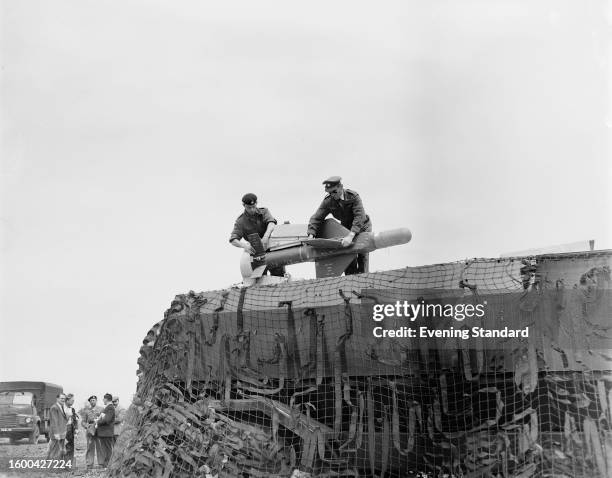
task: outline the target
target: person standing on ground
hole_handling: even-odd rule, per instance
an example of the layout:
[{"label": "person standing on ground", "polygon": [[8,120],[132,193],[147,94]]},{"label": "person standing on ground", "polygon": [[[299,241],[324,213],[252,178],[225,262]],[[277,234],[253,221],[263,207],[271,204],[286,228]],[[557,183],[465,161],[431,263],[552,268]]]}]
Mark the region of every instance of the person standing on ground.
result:
[{"label": "person standing on ground", "polygon": [[109,393],[106,393],[103,398],[105,407],[96,420],[96,435],[99,441],[100,445],[99,464],[104,468],[106,468],[110,460],[112,454],[113,446],[115,415],[115,408],[112,403],[113,396]]},{"label": "person standing on ground", "polygon": [[86,432],[87,447],[86,454],[86,464],[88,469],[93,468],[96,455],[97,455],[98,464],[100,464],[101,458],[100,446],[98,438],[95,433],[95,421],[102,412],[102,408],[97,405],[97,397],[93,395],[88,398],[88,405],[81,411],[82,425]]},{"label": "person standing on ground", "polygon": [[119,405],[119,398],[116,394],[113,397],[112,403],[115,408],[114,434],[113,441],[113,446],[114,446],[121,432],[122,426],[124,419],[125,413],[125,409]]},{"label": "person standing on ground", "polygon": [[79,417],[74,408],[73,409],[74,399],[74,395],[70,393],[66,395],[65,410],[68,419],[66,437],[66,452],[63,458],[65,462],[70,461],[71,467],[75,467],[74,454],[74,442],[79,431],[78,427]]},{"label": "person standing on ground", "polygon": [[47,457],[47,459],[58,460],[62,458],[65,452],[65,444],[68,418],[65,412],[64,403],[66,399],[66,395],[62,393],[57,396],[57,400],[55,404],[51,406],[49,410],[50,422],[49,447]]}]

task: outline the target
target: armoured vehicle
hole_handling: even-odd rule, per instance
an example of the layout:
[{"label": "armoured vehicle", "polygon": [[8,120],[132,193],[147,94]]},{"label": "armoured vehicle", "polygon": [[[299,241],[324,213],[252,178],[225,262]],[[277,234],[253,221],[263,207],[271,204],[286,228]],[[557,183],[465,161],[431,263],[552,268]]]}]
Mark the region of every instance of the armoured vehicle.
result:
[{"label": "armoured vehicle", "polygon": [[578,253],[470,260],[378,272],[270,284],[263,281],[221,290],[177,295],[161,321],[146,334],[139,360],[137,397],[130,411],[130,426],[120,438],[122,445],[110,472],[115,475],[218,476],[511,476],[525,478],[531,476],[610,476],[612,469],[612,323],[610,270],[612,251],[589,251]]}]

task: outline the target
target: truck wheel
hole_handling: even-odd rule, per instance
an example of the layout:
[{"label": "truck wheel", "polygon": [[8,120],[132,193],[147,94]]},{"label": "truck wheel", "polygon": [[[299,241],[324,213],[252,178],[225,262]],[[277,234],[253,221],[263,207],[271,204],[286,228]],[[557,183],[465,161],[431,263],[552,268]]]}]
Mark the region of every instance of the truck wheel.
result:
[{"label": "truck wheel", "polygon": [[37,444],[40,433],[39,427],[37,424],[34,429],[29,436],[29,443],[32,444]]}]

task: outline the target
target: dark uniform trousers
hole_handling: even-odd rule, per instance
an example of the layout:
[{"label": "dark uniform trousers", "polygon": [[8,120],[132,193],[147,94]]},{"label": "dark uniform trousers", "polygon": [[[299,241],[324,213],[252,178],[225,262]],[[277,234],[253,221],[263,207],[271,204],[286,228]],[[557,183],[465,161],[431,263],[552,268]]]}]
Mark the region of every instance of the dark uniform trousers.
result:
[{"label": "dark uniform trousers", "polygon": [[272,276],[284,277],[286,272],[284,266],[281,266],[272,268],[269,267],[265,270]]},{"label": "dark uniform trousers", "polygon": [[351,262],[347,267],[345,271],[345,275],[359,274],[369,271],[369,253],[362,254],[357,254],[356,259]]},{"label": "dark uniform trousers", "polygon": [[[345,271],[345,275],[359,274],[362,273],[369,272],[369,253],[365,253],[361,254],[357,254],[356,259],[351,262]],[[366,217],[367,219],[362,232],[372,232],[372,225],[371,221],[367,215]]]},{"label": "dark uniform trousers", "polygon": [[63,458],[66,461],[71,460],[71,466],[73,467],[75,466],[74,457],[74,436],[75,438],[74,429],[74,425],[72,424],[67,425],[66,442],[66,451]]},{"label": "dark uniform trousers", "polygon": [[104,467],[108,466],[113,450],[114,438],[113,436],[106,436],[102,437],[97,437],[99,441],[100,445],[99,464]]}]

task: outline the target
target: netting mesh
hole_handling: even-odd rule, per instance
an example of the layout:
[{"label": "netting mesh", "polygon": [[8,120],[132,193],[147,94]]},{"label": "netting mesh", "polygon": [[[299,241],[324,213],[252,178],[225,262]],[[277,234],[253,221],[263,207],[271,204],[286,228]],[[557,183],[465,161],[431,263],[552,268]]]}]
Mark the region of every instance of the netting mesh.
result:
[{"label": "netting mesh", "polygon": [[[612,413],[610,251],[526,258],[484,259],[360,275],[178,295],[162,320],[150,331],[140,352],[137,397],[128,413],[127,426],[115,450],[111,472],[112,476],[297,476],[302,473],[314,476],[515,476],[612,476]],[[529,337],[375,337],[374,328],[392,330],[424,324],[396,316],[373,321],[373,306],[394,303],[398,301],[435,305],[486,304],[486,315],[463,319],[438,313],[426,318],[429,330],[529,329]]]}]

